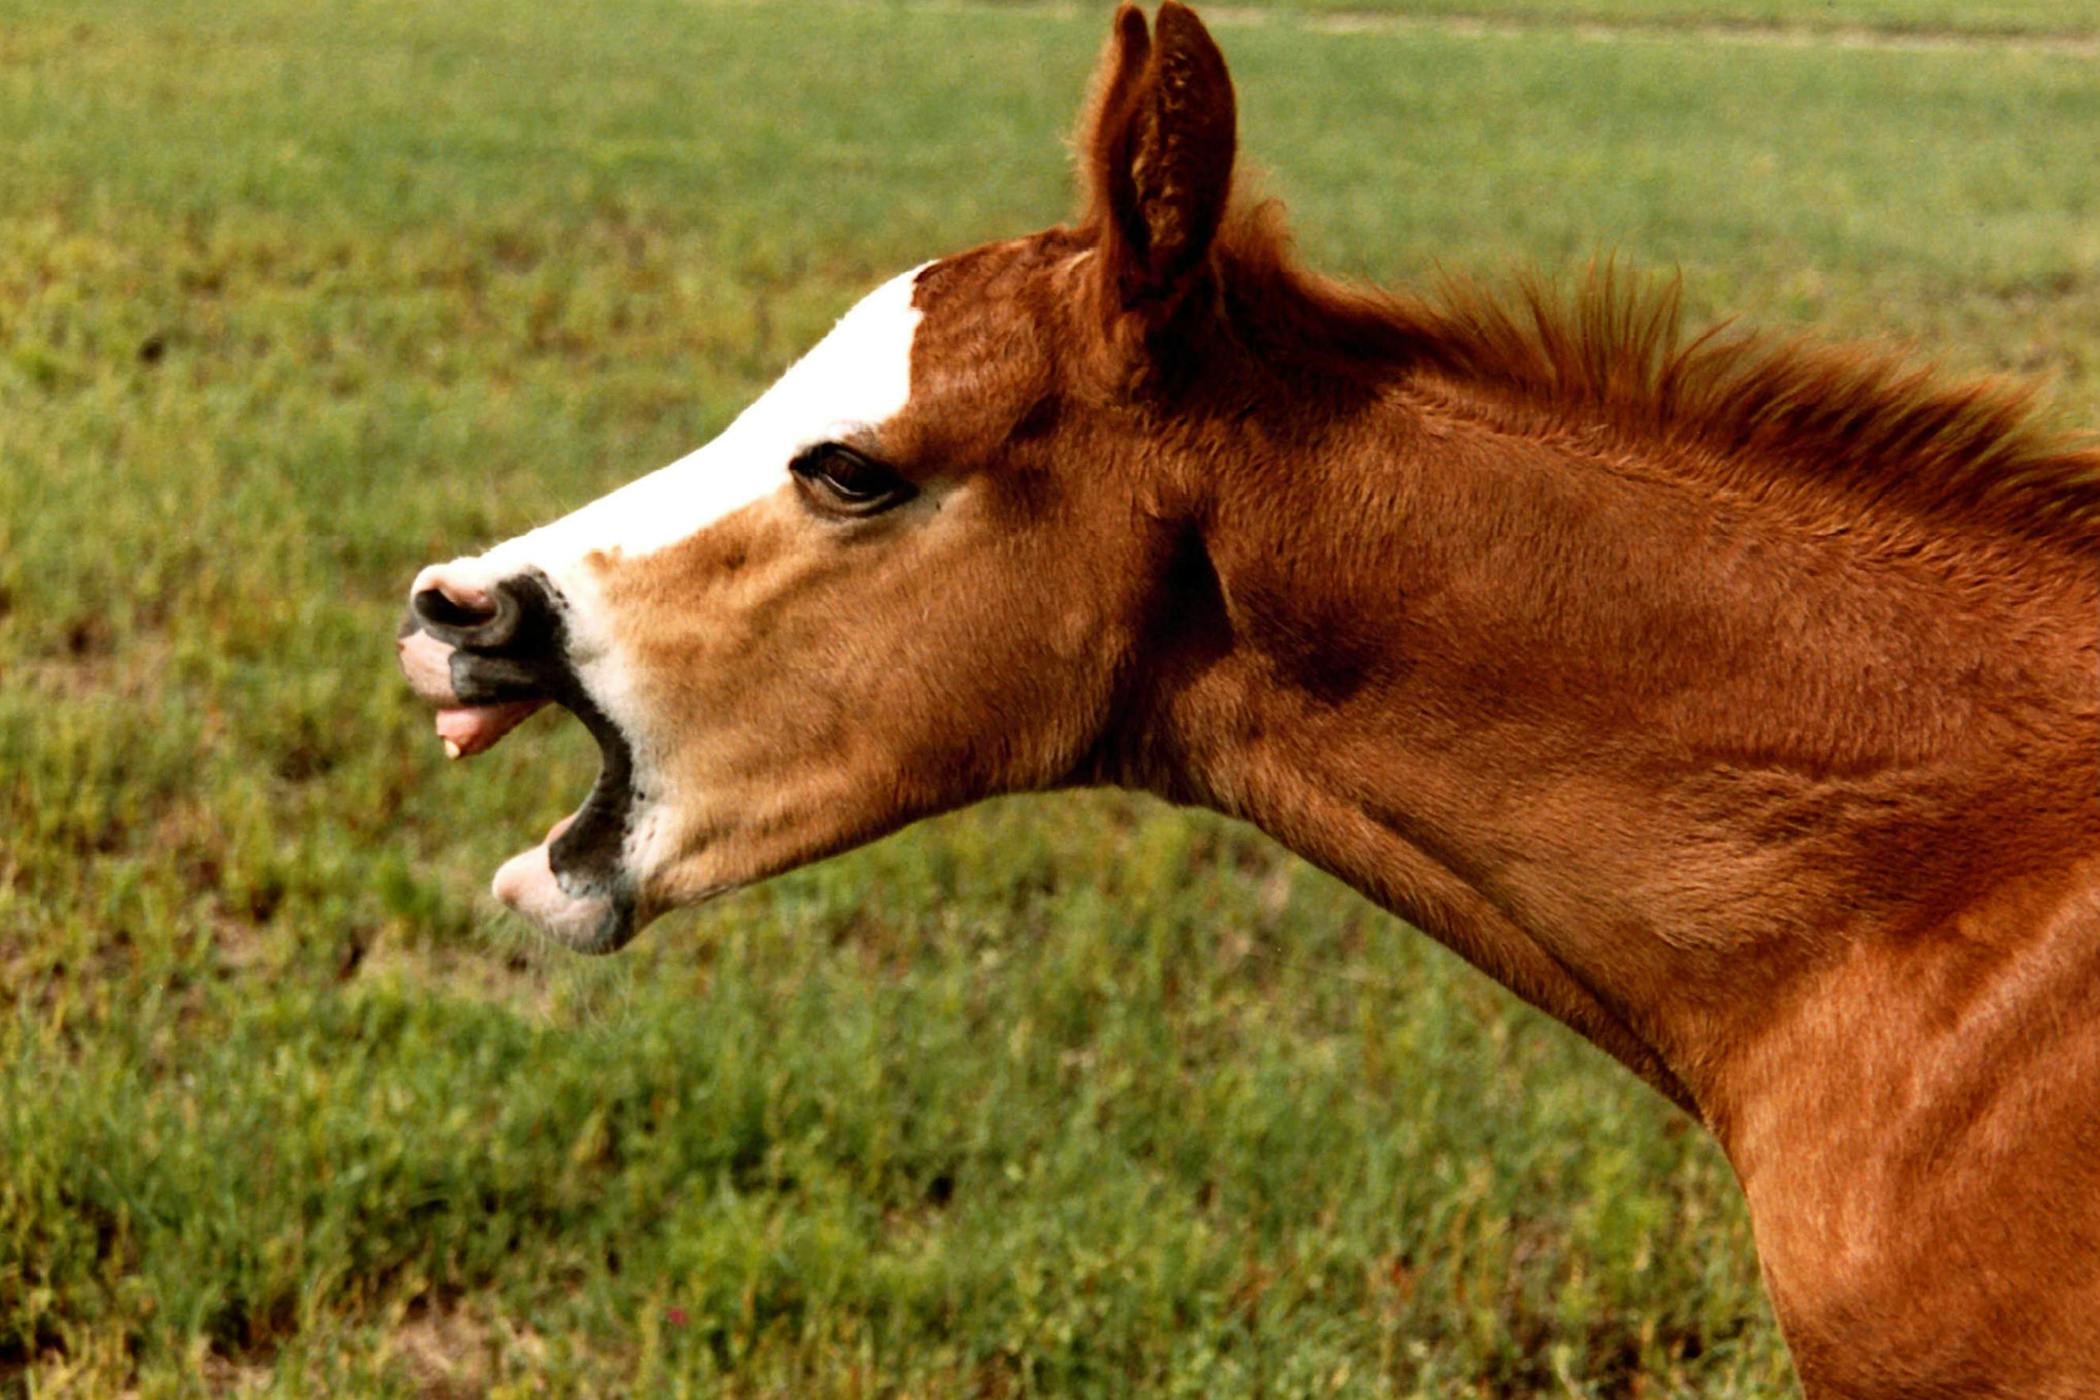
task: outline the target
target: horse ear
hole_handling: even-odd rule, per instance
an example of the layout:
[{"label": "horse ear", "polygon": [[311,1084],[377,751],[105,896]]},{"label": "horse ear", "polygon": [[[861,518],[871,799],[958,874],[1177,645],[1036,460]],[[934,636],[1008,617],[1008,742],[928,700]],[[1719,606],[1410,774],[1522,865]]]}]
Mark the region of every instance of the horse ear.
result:
[{"label": "horse ear", "polygon": [[1162,0],[1154,32],[1148,37],[1143,14],[1128,2],[1119,11],[1097,76],[1085,149],[1089,178],[1089,225],[1095,229],[1113,303],[1156,324],[1168,319],[1205,265],[1229,198],[1236,139],[1236,100],[1224,57],[1195,13],[1175,0]]}]

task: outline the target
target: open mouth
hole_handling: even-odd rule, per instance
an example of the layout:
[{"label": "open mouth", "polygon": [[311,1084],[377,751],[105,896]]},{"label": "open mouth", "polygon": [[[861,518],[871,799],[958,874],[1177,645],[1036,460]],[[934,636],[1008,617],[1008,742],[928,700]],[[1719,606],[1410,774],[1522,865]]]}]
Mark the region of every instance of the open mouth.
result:
[{"label": "open mouth", "polygon": [[597,705],[567,662],[565,611],[545,580],[530,573],[486,591],[453,585],[419,590],[397,638],[398,661],[413,691],[437,707],[435,729],[450,759],[485,753],[536,711],[553,702],[575,714],[600,747],[600,771],[582,805],[551,828],[542,842],[506,860],[491,883],[495,896],[559,941],[582,952],[609,952],[630,940],[636,927],[634,883],[621,858],[635,809],[632,754],[625,736]]}]

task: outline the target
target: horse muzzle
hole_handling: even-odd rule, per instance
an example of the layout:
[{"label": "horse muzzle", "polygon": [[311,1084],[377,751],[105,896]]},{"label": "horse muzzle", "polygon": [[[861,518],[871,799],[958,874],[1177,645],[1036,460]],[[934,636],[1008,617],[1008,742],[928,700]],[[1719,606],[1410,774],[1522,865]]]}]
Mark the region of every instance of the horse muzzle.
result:
[{"label": "horse muzzle", "polygon": [[439,708],[438,731],[451,758],[483,752],[551,698],[565,678],[560,622],[544,583],[527,575],[484,590],[427,570],[419,581],[396,642],[402,671],[416,695]]},{"label": "horse muzzle", "polygon": [[510,859],[498,871],[491,887],[498,898],[553,937],[582,952],[609,952],[625,944],[637,930],[635,881],[625,865],[624,848],[634,815],[632,750],[625,736],[593,699],[569,657],[567,603],[545,576],[530,570],[486,584],[456,566],[432,566],[419,575],[397,635],[397,660],[414,694],[437,708],[436,729],[451,759],[485,751],[549,701],[576,713],[600,746],[601,771],[582,807],[554,827],[540,844]]}]

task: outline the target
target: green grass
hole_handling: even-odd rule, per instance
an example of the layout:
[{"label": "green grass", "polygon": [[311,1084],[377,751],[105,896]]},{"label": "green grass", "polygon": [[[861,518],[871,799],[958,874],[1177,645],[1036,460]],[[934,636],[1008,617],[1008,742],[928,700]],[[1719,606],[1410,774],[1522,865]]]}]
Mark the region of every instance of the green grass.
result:
[{"label": "green grass", "polygon": [[1389,16],[1411,22],[1456,18],[1520,24],[1624,26],[1638,28],[1777,29],[1807,34],[1856,32],[1901,37],[2090,37],[2100,33],[2100,5],[2090,0],[1247,0],[1234,8],[1258,8],[1336,16]]},{"label": "green grass", "polygon": [[[1652,1093],[1407,930],[1239,827],[1112,795],[999,802],[662,924],[616,960],[587,963],[530,943],[481,892],[488,872],[578,798],[594,757],[575,726],[544,719],[465,772],[450,770],[391,668],[389,628],[412,570],[575,504],[704,438],[867,285],[932,253],[1047,223],[1070,205],[1062,147],[1102,17],[1003,9],[712,7],[643,0],[574,7],[0,2],[0,651],[0,1392],[536,1393],[1784,1396],[1791,1384],[1725,1162]],[[2084,58],[1986,45],[1958,53],[1744,45],[1653,35],[1614,45],[1559,31],[1334,33],[1278,21],[1220,26],[1243,87],[1246,144],[1322,262],[1380,277],[1576,262],[1601,249],[1683,269],[1696,307],[1922,340],[1958,366],[2046,372],[2072,417],[2100,417],[2100,95]]]}]

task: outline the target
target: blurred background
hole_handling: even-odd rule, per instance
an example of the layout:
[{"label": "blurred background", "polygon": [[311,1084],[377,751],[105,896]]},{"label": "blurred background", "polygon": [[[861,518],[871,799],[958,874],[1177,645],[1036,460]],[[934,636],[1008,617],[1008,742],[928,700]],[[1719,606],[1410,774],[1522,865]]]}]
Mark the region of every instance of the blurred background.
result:
[{"label": "blurred background", "polygon": [[[1688,1120],[1581,1042],[1244,827],[1114,794],[999,801],[657,925],[626,953],[592,962],[538,944],[485,895],[488,872],[575,802],[596,762],[581,728],[551,717],[459,772],[392,669],[391,632],[413,570],[549,518],[704,441],[865,289],[921,259],[1057,221],[1071,209],[1065,141],[1107,21],[1107,6],[946,3],[327,4],[258,0],[0,0],[0,1394],[1783,1396],[1793,1391],[1727,1164]],[[1210,13],[1241,86],[1243,146],[1319,266],[1388,281],[1536,266],[1567,274],[1600,252],[1683,277],[1693,313],[1913,343],[1952,368],[2042,376],[2067,420],[2100,425],[2100,0],[1377,0],[1236,4]]]}]

